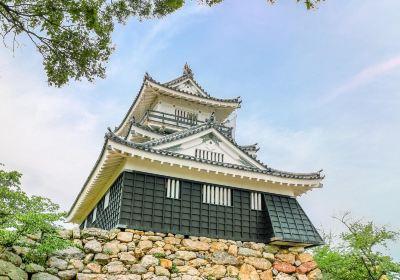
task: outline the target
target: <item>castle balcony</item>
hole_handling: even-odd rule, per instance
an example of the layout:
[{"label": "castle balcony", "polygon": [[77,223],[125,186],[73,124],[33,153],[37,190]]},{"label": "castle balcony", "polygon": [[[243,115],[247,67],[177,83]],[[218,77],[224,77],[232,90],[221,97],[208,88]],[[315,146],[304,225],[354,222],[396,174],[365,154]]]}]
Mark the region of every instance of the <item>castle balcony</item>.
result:
[{"label": "castle balcony", "polygon": [[[153,128],[159,129],[163,128],[164,131],[172,133],[178,131],[192,127],[198,125],[204,124],[205,121],[198,120],[196,115],[186,115],[172,114],[159,111],[152,110],[148,110],[145,114],[140,122],[141,124],[149,126]],[[219,125],[220,131],[225,134],[230,135],[232,134],[232,127],[227,127],[223,125]]]}]

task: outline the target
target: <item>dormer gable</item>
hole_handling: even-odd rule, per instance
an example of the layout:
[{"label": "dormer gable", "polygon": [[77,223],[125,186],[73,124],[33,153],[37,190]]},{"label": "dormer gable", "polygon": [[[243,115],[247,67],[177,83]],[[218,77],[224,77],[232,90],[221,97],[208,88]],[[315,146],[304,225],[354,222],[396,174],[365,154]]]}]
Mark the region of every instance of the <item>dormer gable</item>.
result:
[{"label": "dormer gable", "polygon": [[148,145],[157,150],[162,150],[190,156],[208,161],[217,162],[223,164],[241,166],[264,170],[267,168],[262,163],[256,160],[249,154],[241,149],[233,140],[222,133],[216,128],[211,125],[203,125],[193,129],[193,134],[188,131],[169,135],[164,137],[144,144],[144,145]]},{"label": "dormer gable", "polygon": [[205,97],[209,97],[209,94],[195,81],[193,72],[188,64],[186,63],[183,70],[183,74],[179,77],[163,84],[164,85],[172,89],[173,89],[200,96]]},{"label": "dormer gable", "polygon": [[209,96],[195,84],[193,80],[189,78],[189,79],[183,81],[175,85],[169,87],[171,87],[171,88],[186,92],[196,95],[203,96]]},{"label": "dormer gable", "polygon": [[[137,122],[146,125],[146,121],[150,114],[156,114],[155,119],[160,120],[157,124],[153,123],[154,127],[158,125],[157,129],[161,129],[164,124],[162,120],[169,119],[168,121],[177,119],[185,121],[179,123],[176,127],[171,127],[165,128],[171,131],[179,131],[188,127],[185,123],[186,120],[191,120],[192,116],[191,112],[187,112],[186,108],[201,108],[202,115],[208,115],[214,112],[217,118],[221,122],[230,116],[230,114],[240,107],[241,102],[240,97],[229,99],[223,99],[210,96],[193,78],[193,73],[189,66],[185,63],[183,74],[179,77],[166,83],[161,83],[152,78],[148,73],[146,73],[140,90],[120,125],[115,130],[116,134],[125,137],[129,132],[130,122],[133,118]],[[157,112],[152,112],[160,101],[165,101],[169,98],[169,101],[164,104],[175,105],[182,108],[177,108],[178,111],[175,115],[175,108],[166,112],[162,110]],[[189,113],[189,117],[184,114]],[[189,126],[194,125],[190,122]],[[183,112],[183,116],[179,114]]]}]

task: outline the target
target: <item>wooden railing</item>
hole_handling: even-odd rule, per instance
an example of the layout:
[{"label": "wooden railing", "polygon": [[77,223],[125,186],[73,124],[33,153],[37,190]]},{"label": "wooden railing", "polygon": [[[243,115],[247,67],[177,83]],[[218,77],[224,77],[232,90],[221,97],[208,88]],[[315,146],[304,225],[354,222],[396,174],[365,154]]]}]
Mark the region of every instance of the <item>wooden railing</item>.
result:
[{"label": "wooden railing", "polygon": [[[197,116],[191,115],[188,117],[163,112],[152,110],[148,110],[145,114],[141,122],[142,123],[147,120],[148,121],[152,121],[161,123],[167,125],[175,126],[181,128],[189,128],[193,126],[205,123],[205,122],[197,119]],[[222,126],[224,125],[219,125],[219,127],[222,131],[222,132],[230,134],[232,129],[233,128]]]},{"label": "wooden railing", "polygon": [[181,127],[189,128],[189,127],[204,123],[204,121],[197,120],[197,119],[193,117],[191,118],[186,117],[172,114],[158,111],[150,110],[146,112],[145,118],[150,121],[154,121],[163,123],[164,124],[176,126]]}]

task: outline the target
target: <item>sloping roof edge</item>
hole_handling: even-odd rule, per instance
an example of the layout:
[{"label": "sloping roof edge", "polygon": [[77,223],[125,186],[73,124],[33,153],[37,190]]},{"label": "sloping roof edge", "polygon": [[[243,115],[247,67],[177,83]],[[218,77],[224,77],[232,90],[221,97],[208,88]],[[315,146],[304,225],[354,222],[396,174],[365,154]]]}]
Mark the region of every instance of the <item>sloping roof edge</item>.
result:
[{"label": "sloping roof edge", "polygon": [[[117,135],[110,130],[105,136],[105,141],[98,157],[90,173],[77,196],[76,197],[68,213],[69,218],[79,199],[87,187],[89,183],[108,147],[109,140],[123,145],[132,148],[152,153],[184,159],[207,164],[239,170],[270,175],[276,177],[293,179],[314,180],[320,180],[324,178],[320,172],[306,173],[298,173],[282,171],[266,167],[266,170],[228,163],[224,163],[198,158],[193,156],[181,154],[170,151],[154,149],[152,146],[147,146],[146,143],[134,143],[123,138]],[[157,140],[152,140],[150,142],[154,142]]]},{"label": "sloping roof edge", "polygon": [[[105,140],[103,146],[99,155],[87,178],[86,179],[81,189],[75,199],[69,211],[68,210],[67,218],[69,217],[72,211],[75,207],[80,197],[84,191],[88,183],[95,172],[97,167],[101,160],[107,148],[108,137],[105,136]],[[68,223],[68,218],[67,221]]]},{"label": "sloping roof edge", "polygon": [[231,99],[225,99],[215,98],[208,95],[206,96],[202,96],[194,95],[188,92],[168,87],[159,82],[154,79],[146,72],[145,77],[144,75],[143,81],[138,93],[135,97],[132,103],[120,124],[115,128],[115,132],[120,130],[127,120],[131,112],[138,100],[145,86],[147,81],[153,83],[158,86],[162,87],[166,89],[174,91],[178,93],[183,94],[197,98],[219,102],[223,102],[237,104],[239,108],[241,103],[240,97],[235,98]]},{"label": "sloping roof edge", "polygon": [[[111,131],[106,134],[106,138],[129,147],[155,153],[186,159],[188,159],[205,163],[232,168],[236,169],[249,171],[257,173],[262,173],[274,176],[285,178],[290,178],[311,180],[322,179],[325,177],[321,175],[322,170],[317,172],[305,173],[299,173],[283,171],[276,169],[271,168],[264,165],[266,169],[262,169],[249,167],[245,166],[219,162],[198,158],[191,156],[164,150],[160,149],[156,149],[152,148],[161,139],[153,140],[148,142],[140,143],[135,143],[128,141],[117,135]],[[202,129],[197,131],[198,132],[205,130],[208,127],[204,126]],[[155,142],[151,146],[146,144],[150,142]],[[185,136],[179,136],[182,138]],[[168,143],[166,142],[160,142],[163,143]],[[187,136],[192,134],[188,134]]]}]

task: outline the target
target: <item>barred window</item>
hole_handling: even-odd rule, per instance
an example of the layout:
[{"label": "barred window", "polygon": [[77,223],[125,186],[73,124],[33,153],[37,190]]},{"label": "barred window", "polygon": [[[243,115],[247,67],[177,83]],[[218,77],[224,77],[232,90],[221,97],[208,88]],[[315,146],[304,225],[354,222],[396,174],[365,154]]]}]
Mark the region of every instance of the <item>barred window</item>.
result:
[{"label": "barred window", "polygon": [[92,222],[96,222],[95,221],[97,217],[97,206],[96,206],[93,211]]},{"label": "barred window", "polygon": [[204,183],[203,188],[203,203],[215,204],[220,205],[226,206],[230,206],[232,205],[231,198],[231,189],[224,187],[220,187],[212,185],[205,185]]},{"label": "barred window", "polygon": [[183,110],[177,109],[175,109],[175,120],[181,123],[185,123],[188,124],[193,125],[197,124],[198,120],[198,115],[195,113],[187,112]]},{"label": "barred window", "polygon": [[195,157],[210,160],[220,162],[224,162],[224,154],[221,153],[204,150],[199,149],[195,149]]},{"label": "barred window", "polygon": [[105,209],[109,206],[110,192],[111,191],[107,191],[106,195],[105,193],[104,202],[104,209]]},{"label": "barred window", "polygon": [[262,210],[262,200],[261,195],[263,194],[259,193],[251,192],[250,200],[251,204],[251,209],[254,210]]},{"label": "barred window", "polygon": [[179,199],[180,197],[180,182],[179,180],[171,179],[168,178],[166,182],[166,188],[167,192],[166,196],[169,198],[175,199]]}]

